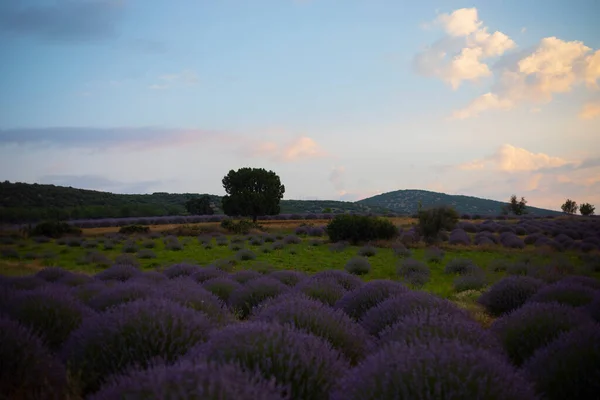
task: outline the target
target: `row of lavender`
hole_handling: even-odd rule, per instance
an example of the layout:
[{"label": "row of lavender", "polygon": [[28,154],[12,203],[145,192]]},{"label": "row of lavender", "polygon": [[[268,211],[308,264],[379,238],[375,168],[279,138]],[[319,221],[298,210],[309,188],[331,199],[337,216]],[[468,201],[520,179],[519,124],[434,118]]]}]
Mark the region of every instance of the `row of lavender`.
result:
[{"label": "row of lavender", "polygon": [[160,272],[144,272],[132,266],[116,265],[92,277],[50,267],[33,276],[0,279],[0,391],[9,398],[178,399],[196,398],[217,399],[449,399],[464,398],[509,399],[593,399],[600,390],[600,296],[600,282],[591,278],[572,276],[551,285],[530,277],[508,277],[493,285],[479,300],[489,313],[499,317],[488,330],[481,327],[470,315],[450,302],[426,293],[413,291],[399,283],[386,280],[363,281],[342,271],[332,270],[309,276],[293,271],[274,271],[264,274],[253,271],[226,272],[218,268],[179,264]]}]

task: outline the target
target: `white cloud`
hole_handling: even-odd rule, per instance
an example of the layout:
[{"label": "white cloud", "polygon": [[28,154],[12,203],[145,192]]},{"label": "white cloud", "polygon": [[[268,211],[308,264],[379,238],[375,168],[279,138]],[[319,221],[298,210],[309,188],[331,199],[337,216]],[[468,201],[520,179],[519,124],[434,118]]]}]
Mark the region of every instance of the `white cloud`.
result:
[{"label": "white cloud", "polygon": [[503,99],[492,93],[487,93],[473,100],[468,106],[453,113],[453,119],[465,119],[477,115],[485,110],[496,109],[501,109],[506,110],[513,107],[513,102],[508,99]]},{"label": "white cloud", "polygon": [[254,157],[263,157],[282,162],[293,162],[329,156],[314,139],[305,136],[301,136],[283,145],[270,141],[255,143],[249,146],[249,151],[245,154]]},{"label": "white cloud", "polygon": [[502,32],[489,33],[487,27],[483,26],[483,22],[478,19],[477,8],[462,8],[450,14],[442,14],[435,20],[435,24],[442,26],[447,36],[439,40],[427,49],[415,56],[414,63],[417,72],[423,75],[437,77],[450,84],[453,89],[457,89],[463,81],[475,81],[492,75],[488,64],[482,61],[487,58],[499,56],[515,46],[515,42]]},{"label": "white cloud", "polygon": [[571,163],[563,158],[552,156],[542,153],[534,153],[522,148],[516,147],[509,144],[504,144],[493,154],[483,159],[474,160],[458,165],[458,169],[467,171],[478,170],[492,170],[511,173],[515,172],[532,171],[536,171],[564,166]]},{"label": "white cloud", "polygon": [[592,119],[596,118],[600,116],[600,101],[598,102],[591,102],[584,104],[584,105],[579,115],[581,118],[586,119]]}]

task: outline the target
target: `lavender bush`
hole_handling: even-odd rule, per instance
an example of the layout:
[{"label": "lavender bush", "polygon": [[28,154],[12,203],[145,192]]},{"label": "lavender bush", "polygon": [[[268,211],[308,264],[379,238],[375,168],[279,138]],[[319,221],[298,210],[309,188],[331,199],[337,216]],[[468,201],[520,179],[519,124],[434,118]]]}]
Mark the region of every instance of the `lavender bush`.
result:
[{"label": "lavender bush", "polygon": [[174,279],[180,277],[191,276],[200,271],[202,267],[192,264],[182,263],[178,263],[180,264],[175,264],[170,266],[164,270],[163,274],[170,279]]},{"label": "lavender bush", "polygon": [[241,288],[241,284],[233,280],[228,277],[223,276],[210,279],[202,283],[202,287],[216,296],[220,299],[227,304],[229,304],[229,299],[232,293],[240,289]]},{"label": "lavender bush", "polygon": [[360,365],[349,371],[339,383],[329,399],[333,400],[419,399],[424,400],[459,399],[534,400],[536,396],[530,384],[513,368],[500,357],[491,352],[456,341],[433,340],[426,344],[418,343],[409,346],[403,343],[394,342],[385,346],[379,351],[369,356]]},{"label": "lavender bush", "polygon": [[232,293],[229,299],[229,303],[231,307],[242,319],[248,317],[254,308],[264,301],[278,296],[290,289],[288,287],[276,279],[267,277],[261,277],[248,282],[242,287]]},{"label": "lavender bush", "polygon": [[348,261],[345,266],[346,271],[352,274],[357,275],[363,275],[369,273],[371,269],[371,266],[367,258],[362,256],[355,256]]},{"label": "lavender bush", "polygon": [[468,273],[478,269],[473,263],[470,259],[460,258],[456,258],[449,261],[446,265],[444,271],[447,274],[460,274],[460,275]]},{"label": "lavender bush", "polygon": [[478,302],[485,307],[486,311],[492,315],[497,316],[510,312],[522,306],[533,295],[544,286],[544,282],[540,280],[529,277],[512,276],[502,279],[496,283],[478,299]]},{"label": "lavender bush", "polygon": [[542,288],[529,298],[528,303],[536,302],[539,303],[547,303],[554,302],[575,307],[579,307],[591,303],[597,294],[596,290],[580,284],[572,282],[567,282],[559,281],[558,283],[552,284]]},{"label": "lavender bush", "polygon": [[372,280],[360,288],[346,294],[335,304],[335,308],[341,309],[353,319],[358,320],[371,308],[376,306],[391,296],[407,292],[407,288],[399,283],[394,282],[387,280]]},{"label": "lavender bush", "polygon": [[256,321],[229,326],[213,334],[208,342],[197,351],[198,357],[205,357],[209,360],[222,363],[237,362],[245,369],[259,371],[266,380],[275,377],[278,384],[288,386],[290,397],[294,399],[313,400],[326,399],[335,382],[349,366],[345,358],[324,339],[300,332],[294,329],[277,324]]},{"label": "lavender bush", "polygon": [[137,276],[142,273],[139,269],[133,266],[129,265],[115,265],[95,275],[95,279],[103,281],[119,281],[124,282]]},{"label": "lavender bush", "polygon": [[347,272],[339,270],[328,270],[315,273],[310,279],[322,279],[320,278],[332,279],[346,290],[351,291],[359,288],[363,286],[364,282],[359,278]]},{"label": "lavender bush", "polygon": [[337,301],[341,299],[348,291],[335,279],[331,277],[314,276],[301,282],[294,288],[312,299],[333,307]]},{"label": "lavender bush", "polygon": [[245,284],[251,281],[262,277],[263,275],[256,271],[252,270],[241,270],[231,275],[231,278],[235,281],[242,284]]},{"label": "lavender bush", "polygon": [[358,250],[358,256],[367,257],[371,257],[376,255],[377,253],[377,248],[371,245],[365,245]]},{"label": "lavender bush", "polygon": [[269,277],[279,280],[282,283],[288,286],[293,287],[303,280],[307,279],[307,276],[303,273],[298,271],[288,270],[280,270],[274,271],[269,273]]},{"label": "lavender bush", "polygon": [[567,332],[581,325],[591,322],[591,317],[570,307],[554,303],[530,303],[497,320],[492,324],[491,329],[499,338],[508,356],[516,366],[520,366],[539,349],[547,345],[562,333]]},{"label": "lavender bush", "polygon": [[431,263],[440,263],[443,259],[445,255],[445,252],[441,249],[435,246],[432,246],[425,249],[424,257],[426,262]]},{"label": "lavender bush", "polygon": [[156,291],[152,286],[137,281],[137,279],[133,279],[122,283],[118,283],[112,286],[100,291],[86,302],[91,308],[99,312],[104,312],[111,308],[137,300],[149,298],[156,295]]}]

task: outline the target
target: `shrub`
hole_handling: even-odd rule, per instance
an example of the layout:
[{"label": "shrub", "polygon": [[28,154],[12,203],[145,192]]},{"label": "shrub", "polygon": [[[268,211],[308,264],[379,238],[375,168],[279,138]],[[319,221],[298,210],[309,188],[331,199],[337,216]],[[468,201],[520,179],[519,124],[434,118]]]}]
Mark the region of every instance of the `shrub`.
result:
[{"label": "shrub", "polygon": [[326,230],[332,242],[345,241],[349,241],[355,244],[363,241],[378,240],[378,239],[387,240],[391,239],[397,235],[398,231],[395,225],[388,219],[354,215],[338,215],[328,224]]},{"label": "shrub", "polygon": [[153,259],[157,257],[156,253],[150,249],[142,249],[137,253],[137,257],[141,259]]},{"label": "shrub", "polygon": [[594,289],[575,283],[563,282],[559,282],[554,284],[549,285],[542,288],[529,298],[528,303],[547,303],[554,302],[575,307],[578,307],[586,305],[592,302],[597,293]]},{"label": "shrub", "polygon": [[180,277],[184,277],[191,276],[200,271],[202,267],[192,264],[182,263],[172,265],[163,271],[164,275],[170,279],[174,279]]},{"label": "shrub", "polygon": [[156,243],[154,240],[150,239],[147,239],[143,241],[141,245],[142,247],[148,249],[152,249],[156,247]]},{"label": "shrub", "polygon": [[123,226],[119,229],[119,233],[122,234],[126,235],[135,234],[146,234],[150,233],[150,229],[148,226],[138,225],[126,225],[128,226]]},{"label": "shrub", "polygon": [[294,288],[312,299],[333,307],[337,301],[343,297],[348,291],[333,278],[329,277],[316,277],[314,276],[301,282]]},{"label": "shrub", "polygon": [[183,250],[184,246],[179,240],[177,237],[173,236],[169,236],[164,239],[165,248],[166,250],[175,251],[179,251]]},{"label": "shrub", "polygon": [[35,276],[47,282],[53,283],[58,281],[62,278],[66,276],[69,272],[59,267],[47,267],[35,273]]},{"label": "shrub", "polygon": [[269,277],[276,279],[288,286],[293,287],[303,280],[307,279],[306,275],[302,272],[289,270],[281,270],[277,271],[269,272]]},{"label": "shrub", "polygon": [[431,263],[440,263],[443,259],[445,255],[445,252],[441,249],[435,246],[432,246],[425,249],[424,257],[426,262]]},{"label": "shrub", "polygon": [[56,283],[69,287],[76,287],[93,281],[93,278],[87,275],[80,273],[68,273],[59,279]]},{"label": "shrub", "polygon": [[208,316],[210,320],[218,324],[225,324],[233,321],[233,316],[226,307],[224,302],[218,297],[197,284],[193,281],[184,277],[175,279],[169,281],[161,287],[162,291],[161,294],[168,299],[187,307],[202,312]]},{"label": "shrub", "polygon": [[122,251],[125,253],[136,253],[139,249],[139,248],[136,242],[132,240],[129,240],[124,243],[123,242]]},{"label": "shrub", "polygon": [[246,370],[257,370],[267,379],[275,378],[279,384],[288,386],[290,397],[294,399],[317,400],[325,399],[338,378],[343,374],[348,365],[343,356],[324,339],[276,324],[266,323],[257,321],[228,326],[211,336],[211,340],[199,349],[199,354],[211,361],[226,362],[237,362]]},{"label": "shrub", "polygon": [[585,276],[570,276],[561,280],[560,283],[565,284],[576,284],[584,286],[596,290],[600,290],[600,280],[593,278]]},{"label": "shrub", "polygon": [[448,241],[450,245],[469,245],[471,244],[471,240],[469,236],[464,230],[460,229],[455,229],[450,233]]},{"label": "shrub", "polygon": [[258,236],[254,236],[249,239],[249,241],[250,245],[255,246],[259,246],[263,245],[264,241],[262,237]]},{"label": "shrub", "polygon": [[358,256],[367,257],[371,257],[376,255],[377,253],[377,248],[371,245],[365,245],[358,250]]},{"label": "shrub", "polygon": [[4,311],[15,320],[30,328],[43,339],[44,343],[52,350],[56,350],[67,338],[71,332],[79,326],[84,318],[91,316],[93,312],[76,298],[64,287],[52,287],[48,286],[29,291],[18,292],[8,296],[8,301]]},{"label": "shrub", "polygon": [[309,227],[308,231],[308,235],[311,237],[321,237],[325,235],[325,229],[322,227]]},{"label": "shrub", "polygon": [[377,336],[384,330],[393,325],[401,319],[417,311],[428,310],[439,310],[455,317],[459,317],[463,319],[467,318],[467,314],[449,301],[424,292],[410,291],[398,294],[392,296],[366,311],[360,320],[360,324],[372,335]]},{"label": "shrub", "polygon": [[98,246],[98,242],[94,240],[86,240],[82,242],[81,247],[88,249],[95,248]]},{"label": "shrub", "polygon": [[82,260],[78,260],[83,264],[91,264],[98,268],[108,268],[112,263],[110,259],[104,253],[96,251],[92,251],[86,253]]},{"label": "shrub", "polygon": [[456,258],[449,261],[446,265],[444,271],[447,274],[458,274],[460,275],[472,272],[479,269],[473,263],[470,259],[460,258]]},{"label": "shrub", "polygon": [[271,250],[281,250],[281,249],[285,248],[285,243],[281,240],[276,240],[278,241],[273,242],[271,246]]},{"label": "shrub", "polygon": [[600,326],[596,324],[586,324],[561,335],[547,346],[539,350],[527,361],[523,367],[527,377],[534,382],[537,390],[545,399],[554,400],[573,398],[574,399],[595,399],[600,391],[600,383],[598,377],[600,362]]},{"label": "shrub", "polygon": [[508,356],[516,366],[520,366],[539,349],[547,345],[562,333],[569,331],[581,325],[591,322],[591,317],[570,307],[553,303],[530,303],[497,320],[492,324],[491,329],[499,338]]},{"label": "shrub", "polygon": [[424,237],[427,242],[431,243],[437,241],[440,233],[442,230],[451,231],[455,227],[458,221],[458,213],[453,208],[442,206],[443,207],[431,208],[433,209],[419,211],[418,216],[418,228],[420,235]]},{"label": "shrub", "polygon": [[30,236],[44,236],[53,238],[57,238],[61,237],[65,235],[80,235],[82,231],[78,228],[71,225],[65,222],[58,222],[49,221],[43,222],[37,224],[29,233]]},{"label": "shrub", "polygon": [[365,313],[371,308],[376,306],[391,296],[407,292],[408,290],[406,287],[398,283],[387,280],[372,280],[360,288],[346,294],[336,303],[335,308],[341,309],[345,312],[352,318],[359,321]]},{"label": "shrub", "polygon": [[104,312],[111,308],[127,303],[132,302],[136,300],[149,298],[156,294],[156,290],[149,285],[132,279],[122,283],[119,283],[110,287],[100,291],[88,300],[87,304],[93,309],[99,312]]},{"label": "shrub", "polygon": [[227,246],[229,242],[228,238],[225,236],[217,236],[215,239],[217,245],[220,246]]},{"label": "shrub", "polygon": [[136,257],[130,254],[121,254],[117,256],[116,255],[114,263],[118,265],[125,265],[129,266],[136,267],[136,268],[140,266],[140,262],[138,261]]},{"label": "shrub", "polygon": [[231,277],[233,280],[239,283],[244,284],[252,280],[260,278],[264,275],[256,271],[252,270],[242,270],[233,274]]},{"label": "shrub", "polygon": [[290,289],[286,285],[275,279],[267,277],[263,277],[249,281],[242,287],[232,293],[229,300],[231,308],[243,319],[249,316],[255,307],[259,306],[264,301],[276,297]]},{"label": "shrub", "polygon": [[409,345],[413,345],[417,343],[426,343],[437,340],[453,340],[495,353],[499,355],[503,354],[503,350],[498,339],[489,331],[482,328],[479,323],[468,318],[455,310],[434,307],[428,308],[420,308],[409,314],[402,316],[392,325],[382,330],[379,334],[379,344],[383,345],[393,342],[399,342]]},{"label": "shrub", "polygon": [[413,259],[408,258],[399,262],[397,269],[397,273],[404,281],[409,283],[415,286],[421,286],[428,282],[430,278],[430,270],[428,266],[424,263]]},{"label": "shrub", "polygon": [[504,278],[496,283],[478,299],[478,302],[485,307],[486,311],[492,315],[497,316],[510,312],[522,306],[533,295],[544,286],[544,282],[535,278],[527,277],[513,276]]},{"label": "shrub", "polygon": [[66,370],[59,360],[54,357],[43,344],[41,339],[29,329],[3,315],[0,316],[0,392],[2,397],[8,399],[60,399],[69,398]]},{"label": "shrub", "polygon": [[258,229],[259,225],[248,220],[241,220],[237,222],[231,219],[225,219],[221,221],[221,227],[227,230],[228,232],[238,234],[247,234],[253,229]]},{"label": "shrub", "polygon": [[406,247],[403,243],[399,242],[393,246],[393,251],[395,255],[401,258],[408,258],[412,256],[412,253],[410,249],[406,248]]},{"label": "shrub", "polygon": [[131,281],[149,284],[152,285],[161,284],[165,283],[168,279],[165,275],[157,271],[148,271],[142,273],[135,277]]},{"label": "shrub", "polygon": [[481,270],[464,274],[456,277],[453,282],[454,289],[456,292],[460,292],[470,290],[479,290],[487,286],[488,282],[485,273]]},{"label": "shrub", "polygon": [[288,235],[284,237],[283,241],[287,244],[299,244],[303,241],[297,236],[295,235]]},{"label": "shrub", "polygon": [[0,275],[1,280],[0,282],[1,286],[8,288],[6,289],[23,290],[33,290],[40,287],[44,286],[49,283],[35,276],[29,275],[30,276],[9,277],[5,277]]},{"label": "shrub", "polygon": [[110,240],[105,240],[103,244],[103,246],[104,250],[108,251],[113,250],[116,246],[114,242]]},{"label": "shrub", "polygon": [[346,263],[345,268],[349,273],[356,275],[363,275],[369,273],[371,269],[371,265],[366,257],[358,256],[352,258]]},{"label": "shrub", "polygon": [[511,263],[509,260],[503,259],[495,259],[491,261],[489,265],[489,269],[494,272],[505,272]]},{"label": "shrub", "polygon": [[117,374],[134,365],[146,368],[150,361],[159,357],[167,362],[172,363],[194,346],[206,340],[211,329],[211,324],[205,315],[168,300],[158,299],[145,299],[122,305],[96,317],[86,319],[78,330],[74,331],[62,350],[63,357],[67,360],[72,374],[77,378],[84,395],[98,390],[105,378],[112,374]]},{"label": "shrub", "polygon": [[224,302],[228,304],[230,296],[233,292],[241,288],[241,284],[227,277],[223,276],[210,279],[202,283],[202,287],[216,296]]},{"label": "shrub", "polygon": [[264,275],[272,272],[276,269],[275,268],[274,266],[268,263],[260,261],[256,262],[252,265],[252,270]]},{"label": "shrub", "polygon": [[215,278],[226,277],[229,275],[224,271],[220,270],[213,266],[209,266],[207,267],[199,268],[191,277],[192,280],[198,283],[202,283],[206,281]]},{"label": "shrub", "polygon": [[379,351],[369,356],[359,366],[348,372],[330,396],[331,400],[422,399],[485,399],[508,400],[528,400],[536,398],[533,388],[518,372],[501,358],[488,351],[455,341],[434,340],[429,343],[418,343],[409,346],[403,343],[394,342],[385,346]]},{"label": "shrub", "polygon": [[115,265],[111,267],[97,274],[96,274],[95,278],[102,281],[119,281],[124,282],[132,278],[137,276],[142,273],[139,269],[133,266],[129,265]]},{"label": "shrub", "polygon": [[512,275],[527,275],[529,270],[528,266],[526,263],[522,262],[515,262],[507,265],[506,270],[507,274]]},{"label": "shrub", "polygon": [[148,370],[138,369],[130,370],[123,374],[115,377],[97,393],[91,396],[90,400],[108,400],[129,398],[136,399],[226,399],[251,400],[286,400],[281,394],[283,389],[275,385],[273,381],[265,379],[255,373],[249,372],[234,364],[221,364],[198,361],[182,360],[173,365],[157,365]]},{"label": "shrub", "polygon": [[337,283],[342,286],[345,290],[350,291],[357,289],[363,286],[364,282],[359,278],[347,272],[339,270],[328,270],[315,273],[310,279],[333,279]]},{"label": "shrub", "polygon": [[243,261],[252,260],[256,258],[256,254],[250,250],[248,249],[240,249],[236,254],[236,258],[239,260]]},{"label": "shrub", "polygon": [[266,322],[277,322],[284,325],[289,325],[295,328],[325,339],[336,349],[344,354],[354,365],[367,354],[371,347],[371,339],[361,326],[354,322],[342,310],[335,310],[315,300],[297,294],[289,297],[283,296],[281,300],[277,299],[260,310],[253,319]]}]

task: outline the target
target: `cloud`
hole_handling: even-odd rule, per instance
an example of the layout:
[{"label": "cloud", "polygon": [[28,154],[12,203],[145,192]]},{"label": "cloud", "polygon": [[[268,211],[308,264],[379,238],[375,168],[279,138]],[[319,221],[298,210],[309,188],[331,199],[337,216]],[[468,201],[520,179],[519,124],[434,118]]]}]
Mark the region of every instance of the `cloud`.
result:
[{"label": "cloud", "polygon": [[483,112],[491,110],[508,110],[522,103],[544,104],[550,102],[555,94],[566,93],[572,91],[574,87],[584,85],[591,89],[597,87],[597,81],[600,76],[600,50],[592,53],[592,49],[586,46],[581,41],[564,41],[555,37],[546,37],[531,51],[521,55],[517,58],[511,58],[510,62],[499,63],[500,67],[496,74],[496,81],[490,92],[484,94],[474,100],[464,108],[453,113],[459,119],[477,116]]},{"label": "cloud", "polygon": [[567,160],[542,153],[534,153],[522,148],[515,147],[509,144],[504,144],[495,153],[482,159],[470,161],[457,166],[459,170],[468,171],[490,169],[503,172],[539,171],[544,169],[560,167],[569,164]]},{"label": "cloud", "polygon": [[596,118],[600,116],[600,101],[598,102],[591,102],[584,104],[584,105],[579,115],[581,117],[579,118],[588,119],[592,119]]},{"label": "cloud", "polygon": [[194,143],[204,141],[235,141],[234,135],[217,131],[152,128],[100,128],[78,127],[54,127],[48,128],[0,129],[0,147],[11,145],[47,147],[78,148],[97,150],[112,150],[116,149],[143,150],[166,147],[182,147]]},{"label": "cloud", "polygon": [[344,166],[335,166],[331,171],[329,176],[329,180],[332,184],[337,193],[341,196],[346,194],[345,186],[345,182],[344,178],[346,170]]},{"label": "cloud", "polygon": [[148,193],[152,192],[153,188],[160,188],[165,182],[159,180],[124,182],[114,180],[98,175],[48,175],[41,177],[38,181],[42,184],[51,184],[61,186],[69,186],[77,188],[93,190],[105,191],[113,193],[132,194]]},{"label": "cloud", "polygon": [[116,36],[116,25],[121,16],[123,9],[123,1],[115,0],[90,0],[86,1],[65,0],[51,2],[47,5],[34,4],[30,1],[4,1],[0,6],[0,31],[25,36],[30,36],[45,40],[64,42],[104,40]]},{"label": "cloud", "polygon": [[515,46],[515,42],[502,32],[489,33],[488,29],[478,17],[477,8],[464,8],[455,11],[450,14],[442,14],[434,21],[434,25],[441,26],[447,35],[430,46],[430,47],[416,55],[413,61],[413,65],[417,73],[426,76],[437,77],[450,84],[453,89],[458,89],[463,81],[474,81],[493,75],[489,67],[483,60],[501,55]]},{"label": "cloud", "polygon": [[295,139],[283,145],[270,141],[255,143],[249,146],[250,150],[245,153],[252,157],[264,157],[269,158],[275,161],[286,162],[294,162],[309,159],[319,158],[328,156],[328,154],[317,144],[315,140],[309,137],[303,136]]},{"label": "cloud", "polygon": [[150,89],[158,90],[167,89],[178,86],[190,86],[194,85],[198,82],[198,78],[197,74],[193,71],[188,69],[189,70],[182,70],[181,72],[175,73],[165,74],[158,77],[160,83],[156,83],[149,86]]}]

